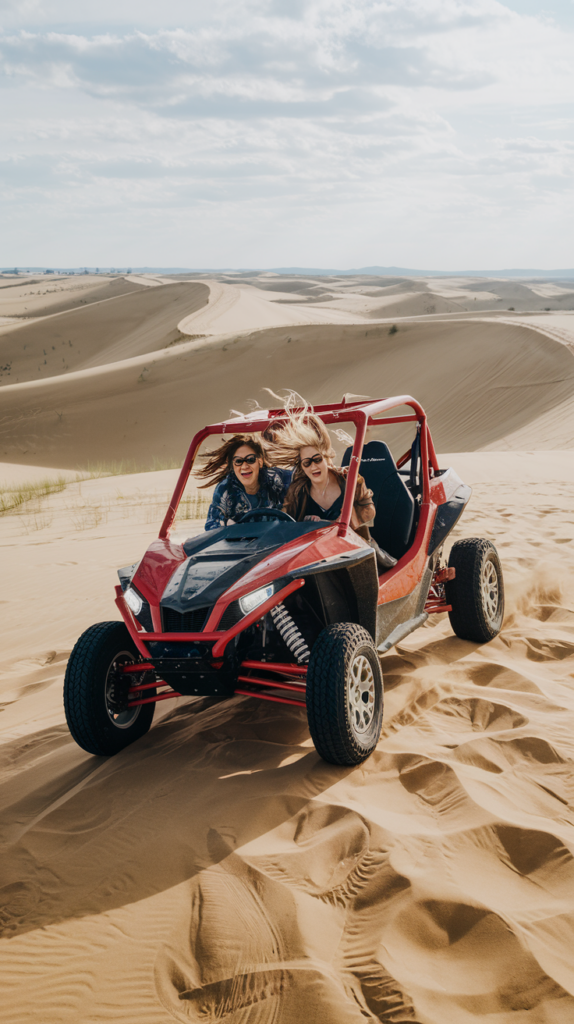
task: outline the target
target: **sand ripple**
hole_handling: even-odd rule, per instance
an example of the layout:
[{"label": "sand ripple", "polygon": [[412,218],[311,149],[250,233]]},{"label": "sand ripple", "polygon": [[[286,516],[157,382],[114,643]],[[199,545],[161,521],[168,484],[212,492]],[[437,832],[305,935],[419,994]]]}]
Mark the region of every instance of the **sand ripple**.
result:
[{"label": "sand ripple", "polygon": [[517,502],[499,486],[478,488],[464,531],[495,537],[505,565],[510,606],[502,635],[483,649],[457,639],[438,617],[384,659],[387,699],[384,735],[374,756],[357,771],[331,768],[320,761],[310,743],[304,717],[296,708],[274,709],[243,699],[222,703],[184,701],[163,715],[142,742],[109,761],[86,756],[71,742],[61,717],[61,682],[67,647],[15,662],[6,669],[5,740],[0,747],[0,955],[4,1020],[12,1024],[118,1021],[127,1024],[225,1020],[231,1024],[353,1024],[360,1021],[430,1024],[569,1024],[574,1018],[574,775],[573,663],[574,659],[573,525],[569,489],[557,490],[553,503]]}]

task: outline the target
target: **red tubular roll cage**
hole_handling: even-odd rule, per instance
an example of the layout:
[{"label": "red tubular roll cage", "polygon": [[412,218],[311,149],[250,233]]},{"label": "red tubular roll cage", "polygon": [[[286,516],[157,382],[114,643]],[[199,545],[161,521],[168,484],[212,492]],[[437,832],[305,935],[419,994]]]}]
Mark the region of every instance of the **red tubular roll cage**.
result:
[{"label": "red tubular roll cage", "polygon": [[[313,410],[327,425],[351,422],[355,424],[356,432],[350,463],[348,481],[339,524],[339,534],[344,535],[349,529],[356,483],[366,431],[369,426],[413,422],[419,422],[421,435],[422,500],[425,504],[429,501],[430,481],[430,469],[434,472],[439,469],[433,444],[428,428],[426,415],[420,404],[410,396],[404,395],[382,400],[365,402],[359,401],[314,406]],[[286,421],[287,415],[284,409],[268,410],[262,418],[250,417],[233,419],[205,427],[194,436],[190,446],[159,534],[160,539],[167,539],[199,449],[205,438],[211,435],[234,433],[253,433],[265,431],[271,424]],[[401,406],[409,406],[414,414],[381,418],[381,414]]]}]

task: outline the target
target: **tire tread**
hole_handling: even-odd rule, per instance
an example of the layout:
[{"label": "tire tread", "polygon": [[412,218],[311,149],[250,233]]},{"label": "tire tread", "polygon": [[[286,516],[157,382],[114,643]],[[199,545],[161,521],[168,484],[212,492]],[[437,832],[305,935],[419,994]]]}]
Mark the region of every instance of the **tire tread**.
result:
[{"label": "tire tread", "polygon": [[73,738],[80,747],[91,754],[109,756],[118,752],[150,729],[155,708],[155,704],[142,705],[140,713],[131,728],[124,730],[115,730],[111,722],[107,726],[98,712],[99,695],[98,683],[94,681],[98,661],[108,649],[113,652],[114,644],[117,652],[123,649],[131,650],[137,658],[138,653],[124,624],[116,621],[98,623],[88,628],[78,640],[70,656],[66,670],[64,685],[64,706],[67,723]]},{"label": "tire tread", "polygon": [[[345,705],[345,682],[347,662],[355,650],[363,643],[374,649],[371,635],[362,627],[353,623],[340,623],[329,626],[322,631],[313,647],[307,677],[307,712],[310,731],[317,751],[327,762],[338,765],[349,766],[359,764],[371,754],[379,739],[380,726],[375,742],[366,748],[359,744],[349,727]],[[382,672],[380,682],[382,692]]]},{"label": "tire tread", "polygon": [[497,567],[501,601],[504,608],[504,588],[502,570],[498,554],[493,544],[484,538],[467,538],[457,541],[452,547],[449,559],[449,566],[456,569],[455,579],[446,583],[445,589],[447,601],[452,607],[449,616],[452,629],[459,638],[478,643],[488,642],[498,635],[500,628],[495,629],[487,619],[483,609],[481,587],[481,576],[483,565],[488,555]]}]

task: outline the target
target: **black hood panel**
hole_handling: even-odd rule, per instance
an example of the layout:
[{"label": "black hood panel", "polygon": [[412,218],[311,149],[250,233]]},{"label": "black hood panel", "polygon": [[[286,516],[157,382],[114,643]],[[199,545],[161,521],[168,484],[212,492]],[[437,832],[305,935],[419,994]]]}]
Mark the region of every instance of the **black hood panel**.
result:
[{"label": "black hood panel", "polygon": [[237,524],[206,532],[185,542],[184,551],[189,558],[177,568],[166,587],[161,602],[162,606],[183,613],[195,607],[211,606],[235,583],[259,562],[284,545],[306,534],[317,530],[318,524],[314,522],[292,523],[278,520],[274,522]]}]

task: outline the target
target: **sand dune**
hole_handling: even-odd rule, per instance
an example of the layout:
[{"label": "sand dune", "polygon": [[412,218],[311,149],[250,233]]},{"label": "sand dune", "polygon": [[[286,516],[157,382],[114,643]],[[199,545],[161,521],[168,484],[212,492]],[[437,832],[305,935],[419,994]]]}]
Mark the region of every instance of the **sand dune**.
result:
[{"label": "sand dune", "polygon": [[[310,744],[304,716],[294,708],[275,711],[243,697],[219,704],[184,699],[161,709],[148,737],[110,761],[85,755],[73,744],[62,718],[61,687],[66,658],[78,632],[91,621],[110,617],[114,568],[137,557],[155,529],[148,512],[168,491],[175,473],[86,481],[45,500],[35,529],[30,511],[0,521],[1,539],[18,553],[6,580],[8,641],[1,677],[4,704],[0,793],[2,833],[0,973],[5,1019],[16,1024],[112,1020],[126,1024],[225,1019],[233,1024],[312,1021],[345,1024],[361,1020],[461,1024],[491,1018],[503,1024],[571,1021],[574,1009],[571,957],[574,829],[572,815],[572,675],[574,664],[572,489],[542,456],[522,456],[529,484],[525,487],[514,456],[495,455],[499,481],[482,484],[484,455],[450,457],[462,475],[476,484],[472,505],[458,535],[491,535],[499,546],[506,572],[510,606],[501,638],[482,648],[459,640],[437,618],[383,659],[387,696],[384,733],[376,753],[360,771],[333,769],[320,761]],[[85,517],[98,507],[102,518],[67,530],[81,508]]]},{"label": "sand dune", "polygon": [[[304,296],[307,303],[317,302],[341,311],[359,312],[373,317],[423,315],[430,313],[501,311],[512,309],[519,311],[574,310],[574,288],[559,281],[503,279],[489,279],[474,277],[446,278],[395,278],[364,275],[342,276],[290,276],[271,273],[259,274],[246,273],[209,275],[210,278],[234,287],[252,287],[264,292],[274,291],[291,297]],[[182,278],[207,280],[208,275],[181,275]],[[356,295],[361,295],[363,302],[358,309]],[[377,297],[384,298],[385,306],[376,302]]]},{"label": "sand dune", "polygon": [[[559,417],[561,435],[550,432],[548,442],[542,433],[531,447],[574,447],[574,362],[569,349],[524,323],[502,323],[467,320],[443,323],[408,323],[391,335],[387,325],[276,328],[188,342],[126,360],[2,389],[3,411],[0,426],[0,460],[77,469],[104,460],[130,459],[145,468],[160,460],[182,458],[192,434],[205,423],[221,419],[250,398],[269,400],[262,388],[294,387],[314,401],[338,400],[345,391],[368,395],[414,393],[427,410],[436,444],[444,450],[470,450],[487,446],[506,447],[512,434],[536,423],[541,416]],[[156,287],[138,298],[154,297],[164,290]],[[98,308],[106,310],[127,300],[119,299]],[[100,351],[91,358],[92,365],[103,357]],[[400,447],[403,432],[391,439]],[[65,316],[87,316],[87,310]],[[119,356],[120,341],[113,351]]]},{"label": "sand dune", "polygon": [[0,380],[4,383],[46,379],[78,369],[105,364],[163,348],[177,342],[181,338],[176,325],[182,316],[200,308],[207,302],[208,290],[204,284],[179,283],[155,288],[137,288],[129,283],[130,292],[105,299],[101,296],[96,304],[45,317],[22,325],[0,336],[1,367]]},{"label": "sand dune", "polygon": [[0,316],[26,319],[58,313],[77,308],[120,295],[133,293],[139,290],[140,279],[133,280],[120,277],[108,278],[103,275],[77,275],[62,277],[48,275],[37,278],[9,279],[0,278]]},{"label": "sand dune", "polygon": [[[570,313],[554,313],[550,316],[540,315],[530,315],[528,318],[528,323],[537,330],[570,349],[574,355],[574,316]],[[504,316],[505,321],[510,323],[521,322]]]},{"label": "sand dune", "polygon": [[384,302],[372,309],[370,314],[373,319],[388,317],[421,316],[431,314],[455,313],[465,311],[466,307],[462,303],[451,298],[427,292],[417,292],[399,296],[387,296]]},{"label": "sand dune", "polygon": [[263,297],[259,290],[250,286],[232,286],[209,280],[210,295],[207,307],[191,314],[180,321],[178,328],[184,334],[194,335],[198,332],[211,335],[220,335],[231,331],[235,332],[288,325],[299,325],[313,323],[352,323],[365,317],[348,306],[338,311],[332,302],[320,308],[310,308],[307,300],[303,304],[294,297],[292,301],[286,302],[282,294],[267,291]]},{"label": "sand dune", "polygon": [[[380,279],[291,281],[268,274],[221,280],[166,284],[146,277],[135,292],[3,330],[0,345],[26,380],[1,387],[0,483],[13,487],[63,473],[68,482],[1,515],[3,657],[0,676],[0,988],[6,1024],[159,1024],[223,1020],[232,1024],[352,1024],[367,1021],[403,1024],[569,1024],[574,1018],[574,782],[574,574],[574,316],[465,313],[480,282],[463,280],[456,296],[433,293],[424,281],[380,285]],[[500,637],[483,647],[459,640],[439,615],[382,658],[387,698],[383,734],[375,754],[357,771],[329,767],[316,756],[302,712],[244,698],[221,702],[184,698],[159,704],[151,733],[113,759],[89,757],[74,744],[63,719],[62,684],[67,658],[78,636],[92,623],[117,618],[113,597],[117,567],[134,562],[157,534],[178,470],[78,479],[75,471],[99,463],[172,464],[183,456],[193,430],[254,398],[266,402],[262,387],[295,387],[316,403],[349,392],[376,396],[411,391],[426,407],[443,465],[452,465],[474,489],[470,506],[452,538],[486,535],[496,543],[504,566],[508,610]],[[181,537],[201,530],[205,505],[191,492],[175,528]],[[49,354],[33,361],[64,324],[74,361],[62,369]],[[414,313],[417,302],[459,303],[457,312]],[[396,303],[418,320],[392,319],[370,315]],[[406,444],[404,436],[387,434],[396,451]]]}]

